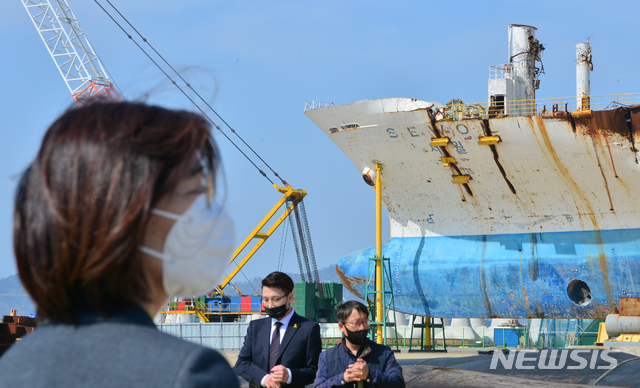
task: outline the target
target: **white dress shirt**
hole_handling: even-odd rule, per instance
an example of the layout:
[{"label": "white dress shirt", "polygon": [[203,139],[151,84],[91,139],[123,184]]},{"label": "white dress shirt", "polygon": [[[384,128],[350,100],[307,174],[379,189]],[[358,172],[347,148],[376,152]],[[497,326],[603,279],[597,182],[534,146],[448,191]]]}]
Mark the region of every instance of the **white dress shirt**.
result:
[{"label": "white dress shirt", "polygon": [[[291,310],[286,316],[279,320],[275,319],[276,318],[271,318],[271,331],[269,343],[271,343],[276,326],[275,323],[278,322],[283,323],[280,327],[280,343],[282,343],[286,330],[292,317],[294,312],[292,307]],[[291,373],[291,369],[287,368],[288,375],[287,384],[291,384],[292,378]],[[265,375],[261,381],[261,386],[265,386],[265,378],[270,375]]]},{"label": "white dress shirt", "polygon": [[274,331],[275,333],[276,322],[278,322],[282,323],[281,327],[280,328],[280,343],[282,343],[283,338],[290,321],[293,315],[294,310],[292,307],[290,313],[280,320],[274,319],[276,318],[271,318],[271,329],[270,340],[269,342],[270,344],[273,337]]}]

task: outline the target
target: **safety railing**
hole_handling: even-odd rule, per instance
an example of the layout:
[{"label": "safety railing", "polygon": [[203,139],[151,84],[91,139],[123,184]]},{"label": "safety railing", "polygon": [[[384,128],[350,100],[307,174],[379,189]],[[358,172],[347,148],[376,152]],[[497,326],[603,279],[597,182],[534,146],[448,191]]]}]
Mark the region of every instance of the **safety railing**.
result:
[{"label": "safety railing", "polygon": [[306,112],[310,110],[332,106],[334,105],[334,103],[322,102],[323,101],[312,100],[311,102],[305,101],[305,109],[304,111]]},{"label": "safety railing", "polygon": [[178,314],[183,312],[187,313],[193,311],[199,310],[209,314],[239,314],[243,315],[248,314],[262,314],[262,303],[230,303],[208,302],[205,303],[198,300],[193,301],[177,302],[170,302],[165,305],[160,312],[164,314]]},{"label": "safety railing", "polygon": [[[436,115],[437,120],[485,119],[489,118],[538,115],[560,111],[573,112],[577,110],[604,110],[640,104],[640,93],[632,93],[630,94],[619,94],[563,97],[527,100],[518,100],[461,104],[451,104],[439,109]],[[315,109],[334,106],[332,103],[314,100],[305,102],[305,112]],[[490,79],[504,78],[508,70],[498,66],[490,66]]]},{"label": "safety railing", "polygon": [[[538,349],[551,347],[562,349],[577,346],[587,346],[594,345],[598,332],[577,332],[569,330],[547,331],[541,332],[525,327],[495,327],[491,328],[483,327],[474,328],[462,327],[457,328],[445,327],[445,336],[448,348],[501,348],[524,349]],[[244,321],[234,322],[190,323],[162,323],[157,325],[160,330],[186,340],[221,350],[236,350],[241,348],[250,322]],[[402,348],[416,347],[420,340],[419,329],[408,326],[402,326],[395,329],[387,327],[387,331],[397,330],[397,340],[395,335],[387,335],[387,345]],[[329,348],[339,343],[342,339],[343,335],[336,324],[321,324],[321,338],[323,348]],[[442,329],[437,329],[433,341],[436,347],[442,346]]]},{"label": "safety railing", "polygon": [[464,104],[451,104],[439,109],[436,115],[436,120],[482,119],[503,117],[539,115],[561,111],[565,111],[569,113],[579,110],[604,110],[640,104],[640,93],[631,94],[597,95],[575,97],[577,96],[529,100],[519,100]]},{"label": "safety railing", "polygon": [[493,65],[489,66],[489,79],[502,79],[506,78],[506,75],[508,71],[508,65]]},{"label": "safety railing", "polygon": [[179,338],[205,346],[221,350],[236,350],[241,348],[243,344],[249,324],[249,322],[241,322],[219,323],[164,323],[156,325],[160,331],[173,335]]}]

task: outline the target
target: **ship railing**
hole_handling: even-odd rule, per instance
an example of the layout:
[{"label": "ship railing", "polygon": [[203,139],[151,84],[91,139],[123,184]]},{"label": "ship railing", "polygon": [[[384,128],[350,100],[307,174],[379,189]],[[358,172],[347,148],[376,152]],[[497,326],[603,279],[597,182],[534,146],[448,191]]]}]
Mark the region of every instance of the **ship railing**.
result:
[{"label": "ship railing", "polygon": [[307,111],[319,108],[323,108],[331,106],[335,106],[333,102],[329,103],[316,100],[312,100],[311,102],[307,101],[305,101],[305,110],[303,111],[307,112]]},{"label": "ship railing", "polygon": [[588,110],[606,110],[640,104],[640,93],[633,93],[629,94],[623,94],[579,96],[526,100],[501,101],[467,104],[448,104],[444,107],[439,109],[436,114],[436,120],[485,119],[492,118],[522,116],[529,116],[551,114],[563,111],[569,113]]},{"label": "ship railing", "polygon": [[190,301],[186,302],[169,302],[163,306],[160,313],[167,314],[177,314],[193,312],[193,311],[200,310],[208,314],[262,314],[262,303],[229,303],[209,302],[205,303],[198,301]]},{"label": "ship railing", "polygon": [[502,79],[507,78],[508,73],[509,69],[509,65],[490,65],[489,68],[489,79]]},{"label": "ship railing", "polygon": [[[433,344],[439,348],[443,346],[443,342],[447,341],[447,348],[479,348],[542,349],[546,348],[565,349],[574,349],[595,344],[599,332],[595,331],[569,330],[532,330],[526,327],[454,327],[446,326],[443,340],[442,329],[436,329]],[[242,348],[249,325],[249,321],[238,320],[233,322],[210,322],[206,323],[196,322],[162,322],[156,324],[159,330],[183,339],[220,350],[238,350]],[[414,348],[420,344],[420,335],[421,330],[410,326],[403,326],[395,329],[387,328],[389,332],[387,345],[392,346],[398,345],[402,349]],[[323,349],[330,348],[340,343],[343,336],[336,323],[320,323],[320,332]],[[393,330],[397,332],[397,336],[392,334]]]}]

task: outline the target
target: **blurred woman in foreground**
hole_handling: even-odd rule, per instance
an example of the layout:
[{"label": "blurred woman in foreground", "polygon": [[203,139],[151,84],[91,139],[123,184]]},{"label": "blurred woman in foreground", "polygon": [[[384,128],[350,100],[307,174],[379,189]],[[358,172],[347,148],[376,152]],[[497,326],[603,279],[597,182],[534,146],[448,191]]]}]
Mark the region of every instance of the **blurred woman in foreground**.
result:
[{"label": "blurred woman in foreground", "polygon": [[232,246],[233,225],[213,199],[215,175],[219,159],[207,122],[197,114],[126,102],[116,103],[94,102],[66,112],[49,127],[36,158],[21,178],[16,196],[14,215],[14,246],[20,278],[36,305],[40,325],[35,331],[10,348],[0,360],[0,376],[6,386],[52,387],[237,387],[237,378],[224,358],[218,352],[157,331],[152,319],[169,297],[190,297],[208,293],[217,284],[227,263]]}]

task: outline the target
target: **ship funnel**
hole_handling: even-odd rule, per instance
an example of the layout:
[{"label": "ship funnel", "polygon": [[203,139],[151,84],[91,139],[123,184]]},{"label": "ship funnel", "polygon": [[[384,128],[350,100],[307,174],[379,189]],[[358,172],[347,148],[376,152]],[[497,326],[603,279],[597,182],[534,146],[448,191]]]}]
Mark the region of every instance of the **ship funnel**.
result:
[{"label": "ship funnel", "polygon": [[512,24],[508,26],[509,49],[508,64],[490,66],[490,75],[488,87],[490,107],[489,112],[489,117],[499,117],[504,115],[515,116],[531,115],[535,114],[535,90],[539,88],[540,82],[538,75],[543,72],[542,67],[536,68],[536,62],[541,62],[541,55],[545,48],[535,37],[536,28],[531,26]]},{"label": "ship funnel", "polygon": [[[536,61],[541,61],[541,54],[544,48],[535,37],[536,28],[531,26],[511,24],[509,26],[509,63],[513,70],[513,77],[514,81],[513,90],[513,99],[517,101],[527,100],[530,101],[535,100],[535,90],[539,88],[540,81],[537,77],[541,70],[536,68]],[[522,115],[530,115],[535,114],[535,105],[531,103],[516,103],[516,105],[520,105],[515,114]]]},{"label": "ship funnel", "polygon": [[590,110],[590,73],[593,69],[591,48],[589,42],[592,37],[586,39],[586,43],[578,43],[576,46],[576,103],[578,111]]}]

